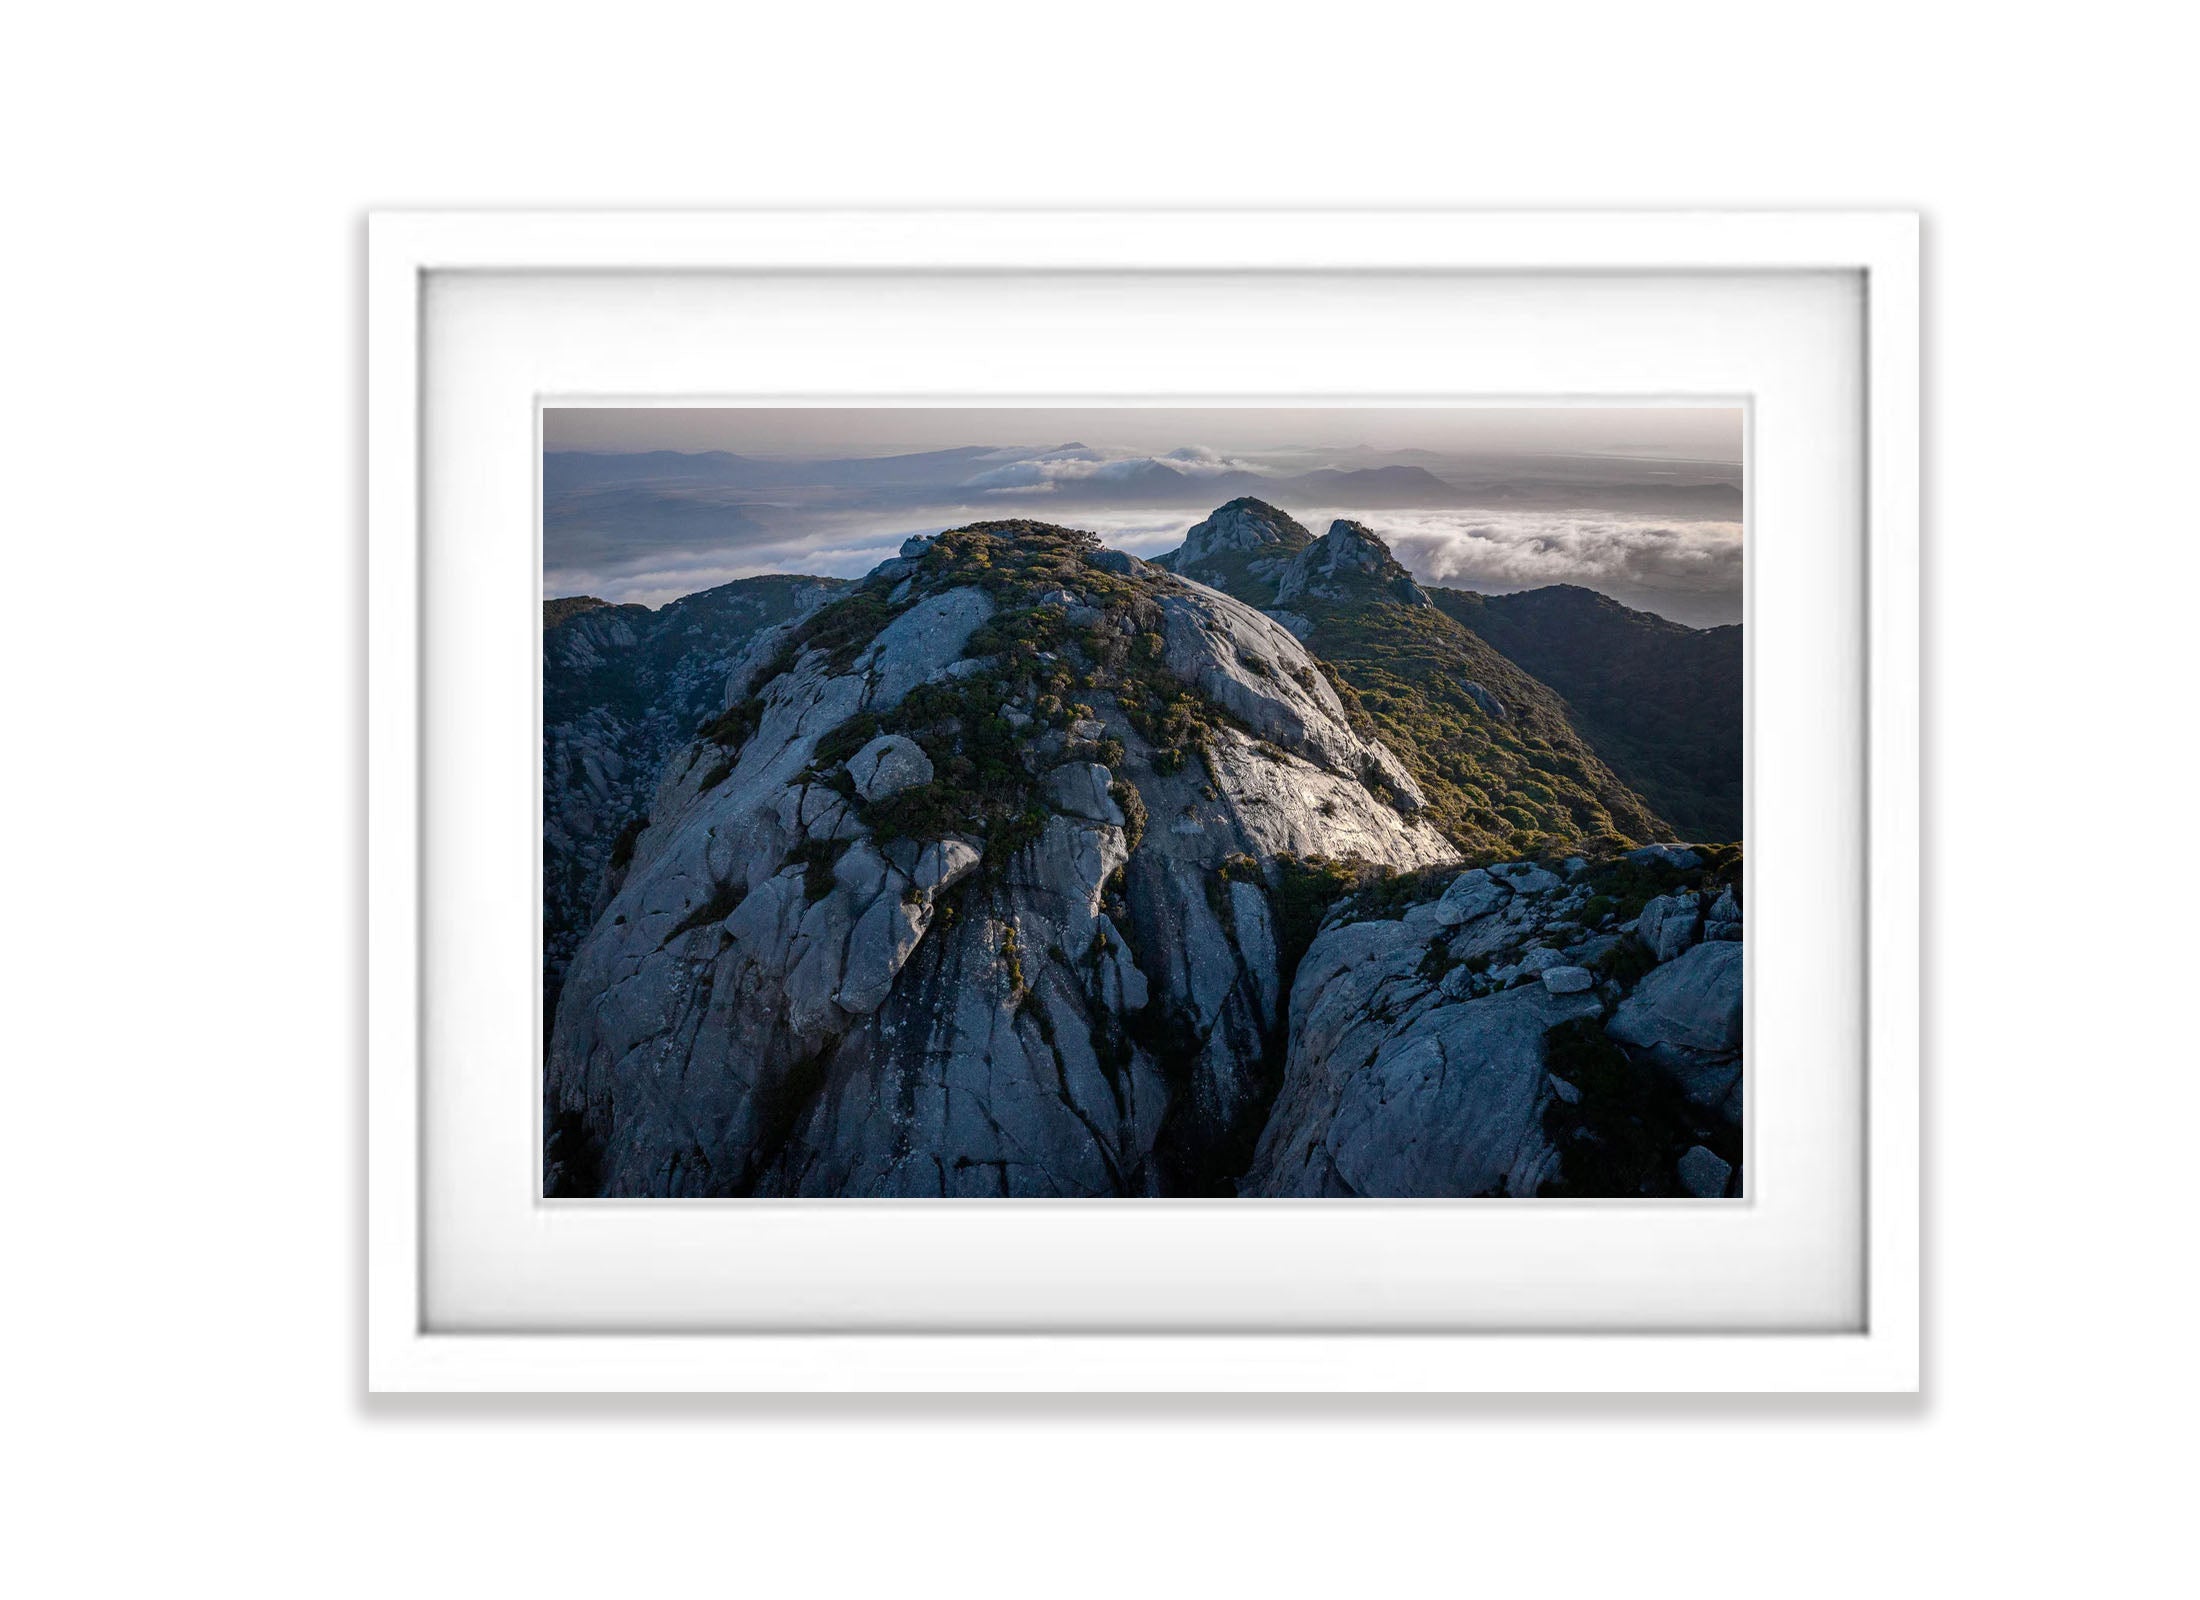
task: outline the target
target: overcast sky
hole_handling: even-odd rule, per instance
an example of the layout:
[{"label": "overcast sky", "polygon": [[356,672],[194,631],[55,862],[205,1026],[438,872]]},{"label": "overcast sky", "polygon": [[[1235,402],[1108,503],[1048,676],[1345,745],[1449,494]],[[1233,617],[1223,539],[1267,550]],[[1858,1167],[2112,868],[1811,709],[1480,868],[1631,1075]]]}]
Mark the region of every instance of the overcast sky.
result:
[{"label": "overcast sky", "polygon": [[545,408],[545,448],[599,451],[726,450],[738,454],[852,456],[914,452],[974,445],[1046,447],[1074,440],[1104,448],[1161,453],[1188,445],[1260,453],[1364,446],[1378,450],[1417,449],[1464,453],[1547,452],[1659,456],[1740,465],[1744,414],[1737,406],[1715,407],[1444,407],[1079,407],[707,408]]}]

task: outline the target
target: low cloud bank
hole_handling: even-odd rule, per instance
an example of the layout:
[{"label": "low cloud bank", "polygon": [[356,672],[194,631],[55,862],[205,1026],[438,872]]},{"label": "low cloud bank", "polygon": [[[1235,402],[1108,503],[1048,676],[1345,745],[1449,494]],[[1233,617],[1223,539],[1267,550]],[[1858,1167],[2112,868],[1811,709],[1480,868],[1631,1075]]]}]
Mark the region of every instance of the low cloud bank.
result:
[{"label": "low cloud bank", "polygon": [[1251,462],[1226,457],[1205,446],[1179,448],[1161,456],[1122,454],[1107,455],[1083,446],[1019,459],[974,475],[963,483],[963,489],[988,492],[1034,489],[1044,492],[1060,482],[1136,482],[1157,467],[1195,478],[1261,470]]},{"label": "low cloud bank", "polygon": [[1624,602],[1699,627],[1742,620],[1743,530],[1741,523],[1580,514],[1459,511],[1376,514],[1359,517],[1387,541],[1400,561],[1425,582],[1497,594],[1564,582],[1598,590]]},{"label": "low cloud bank", "polygon": [[[1563,582],[1595,589],[1625,603],[1699,628],[1742,620],[1742,524],[1640,516],[1474,510],[1383,512],[1336,508],[1295,513],[1317,535],[1336,517],[1355,517],[1384,537],[1402,563],[1424,582],[1498,594]],[[699,529],[628,520],[559,541],[564,551],[545,568],[546,595],[591,593],[607,600],[654,606],[734,579],[778,572],[855,577],[896,553],[905,537],[988,518],[1032,514],[1089,528],[1109,546],[1149,557],[1174,549],[1209,509],[1081,510],[1071,518],[1044,504],[1045,490],[1033,485],[1028,506],[982,492],[958,503],[905,509],[892,515],[750,505],[706,543]]]},{"label": "low cloud bank", "polygon": [[[633,523],[621,532],[561,540],[566,552],[545,561],[545,596],[591,594],[608,601],[657,607],[688,594],[742,578],[774,574],[857,577],[896,554],[905,538],[981,520],[1026,514],[1060,517],[1048,507],[968,503],[922,509],[885,522],[873,515],[751,511],[756,520],[773,526],[728,531],[707,547],[691,547]],[[1164,510],[1076,516],[1073,523],[1099,535],[1107,546],[1150,557],[1176,548],[1197,516]]]}]

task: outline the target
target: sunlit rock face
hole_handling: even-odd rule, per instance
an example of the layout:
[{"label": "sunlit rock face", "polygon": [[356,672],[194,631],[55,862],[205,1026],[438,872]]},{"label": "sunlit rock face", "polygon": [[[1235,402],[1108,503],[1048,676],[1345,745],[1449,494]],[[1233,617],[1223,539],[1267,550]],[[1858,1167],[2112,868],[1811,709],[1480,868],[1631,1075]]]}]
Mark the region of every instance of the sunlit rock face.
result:
[{"label": "sunlit rock face", "polygon": [[[614,867],[603,863],[558,996],[545,1059],[546,1186],[553,1195],[1030,1196],[1528,1194],[1565,1177],[1573,1131],[1549,1127],[1556,1102],[1590,1129],[1608,1085],[1554,1076],[1584,1026],[1629,1068],[1699,1091],[1738,1063],[1703,1019],[1719,1003],[1688,973],[1655,988],[1630,964],[1678,963],[1684,899],[1695,949],[1739,950],[1740,904],[1725,891],[1712,937],[1705,863],[1628,865],[1672,903],[1653,914],[1596,886],[1601,867],[1524,861],[1467,870],[1405,764],[1354,715],[1291,626],[1180,573],[1099,550],[1090,534],[1014,521],[916,539],[868,579],[790,613],[708,664],[713,693],[652,714],[686,718]],[[1361,569],[1350,531],[1292,545],[1272,508],[1239,501],[1200,526],[1206,551],[1270,551],[1314,582]],[[636,621],[603,607],[559,624],[605,660]]]}]

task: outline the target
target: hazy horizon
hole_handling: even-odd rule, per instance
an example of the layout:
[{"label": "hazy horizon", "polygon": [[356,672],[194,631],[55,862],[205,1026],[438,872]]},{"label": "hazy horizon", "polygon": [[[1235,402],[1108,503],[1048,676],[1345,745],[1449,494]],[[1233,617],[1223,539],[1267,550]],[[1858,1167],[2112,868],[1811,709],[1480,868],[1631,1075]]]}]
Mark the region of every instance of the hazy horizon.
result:
[{"label": "hazy horizon", "polygon": [[[544,591],[655,605],[741,577],[783,572],[854,577],[894,553],[905,537],[980,519],[1025,516],[1091,529],[1112,546],[1151,556],[1174,548],[1192,524],[1240,493],[1271,501],[1319,534],[1338,516],[1367,523],[1422,581],[1494,593],[1572,582],[1696,627],[1741,620],[1744,412],[1740,406],[1544,407],[910,407],[547,407],[544,412]],[[680,452],[687,460],[629,460],[654,451]]]}]

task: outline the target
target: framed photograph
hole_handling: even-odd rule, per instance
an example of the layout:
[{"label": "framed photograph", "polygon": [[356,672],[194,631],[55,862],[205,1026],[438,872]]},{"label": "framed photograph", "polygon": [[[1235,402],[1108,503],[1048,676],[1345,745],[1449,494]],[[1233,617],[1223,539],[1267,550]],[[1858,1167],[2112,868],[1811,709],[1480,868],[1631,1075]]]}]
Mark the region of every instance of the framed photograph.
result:
[{"label": "framed photograph", "polygon": [[1907,214],[1039,213],[383,214],[370,222],[369,1384],[377,1390],[1903,1390],[1918,1384],[1917,226]]}]

